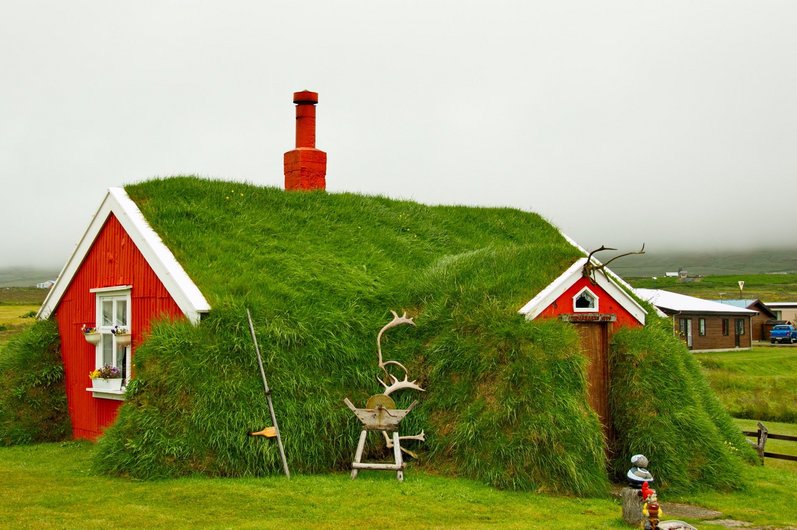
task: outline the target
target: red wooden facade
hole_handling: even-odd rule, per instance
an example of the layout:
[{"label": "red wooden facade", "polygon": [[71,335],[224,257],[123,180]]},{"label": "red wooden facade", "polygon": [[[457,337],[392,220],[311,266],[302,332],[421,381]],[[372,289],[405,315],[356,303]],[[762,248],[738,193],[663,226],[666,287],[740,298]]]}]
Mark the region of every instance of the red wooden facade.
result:
[{"label": "red wooden facade", "polygon": [[[615,315],[614,327],[639,327],[643,326],[637,319],[600,286],[592,282],[587,278],[583,277],[578,280],[539,314],[537,318],[545,318],[560,317],[564,315],[574,315],[573,298],[585,287],[589,288],[598,298],[599,304],[597,313],[601,315]],[[577,315],[587,317],[591,313],[581,313]]]},{"label": "red wooden facade", "polygon": [[[609,363],[609,344],[612,333],[619,327],[640,327],[644,325],[638,320],[602,287],[585,277],[581,277],[538,314],[537,318],[563,318],[572,321],[579,333],[581,350],[587,359],[586,373],[588,389],[588,402],[603,424],[607,450],[611,448],[614,438],[609,393],[611,378]],[[587,287],[597,300],[597,308],[576,311],[573,300]]]},{"label": "red wooden facade", "polygon": [[89,372],[95,368],[95,347],[85,341],[80,326],[85,323],[94,324],[96,319],[95,294],[89,291],[96,288],[131,285],[131,312],[132,356],[138,343],[148,331],[152,320],[163,317],[170,318],[182,318],[182,312],[117,219],[111,213],[60,301],[55,311],[55,317],[58,324],[62,343],[61,348],[65,371],[66,391],[74,438],[96,439],[105,427],[114,422],[121,401],[95,397],[85,388],[90,387]]}]

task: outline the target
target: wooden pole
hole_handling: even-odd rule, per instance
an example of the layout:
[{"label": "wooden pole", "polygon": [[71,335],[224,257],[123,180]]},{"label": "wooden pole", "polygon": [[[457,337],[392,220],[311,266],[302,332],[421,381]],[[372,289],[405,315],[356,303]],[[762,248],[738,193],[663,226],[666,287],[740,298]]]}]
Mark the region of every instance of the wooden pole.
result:
[{"label": "wooden pole", "polygon": [[256,336],[250,311],[246,308],[249,327],[254,344],[257,356],[259,368],[261,375],[272,421],[273,426],[275,430],[281,459],[286,477],[290,480],[290,474],[284,450],[272,401],[270,389],[268,385],[264,369],[258,342]]}]

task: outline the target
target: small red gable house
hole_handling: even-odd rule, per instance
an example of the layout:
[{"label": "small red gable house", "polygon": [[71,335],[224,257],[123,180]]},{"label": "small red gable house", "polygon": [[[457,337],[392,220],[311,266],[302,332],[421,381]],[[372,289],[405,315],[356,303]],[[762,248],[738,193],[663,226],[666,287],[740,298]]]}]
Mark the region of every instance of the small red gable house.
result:
[{"label": "small red gable house", "polygon": [[[124,390],[97,389],[90,384],[89,372],[106,365],[115,366],[121,371],[124,385],[131,379],[133,349],[148,331],[152,321],[159,317],[184,318],[196,323],[211,308],[202,294],[145,219],[138,208],[121,188],[111,188],[39,311],[38,318],[54,317],[58,324],[65,371],[67,400],[75,438],[95,439],[105,427],[113,422],[124,395]],[[82,329],[84,325],[96,327],[101,338],[97,345],[87,342]],[[123,328],[131,333],[129,345],[113,332],[115,328]]]},{"label": "small red gable house", "polygon": [[[587,268],[588,258],[584,257],[578,260],[523,307],[519,311],[529,320],[540,318],[557,318],[575,324],[580,337],[582,351],[588,359],[587,373],[590,404],[601,419],[608,436],[611,423],[610,408],[608,399],[611,376],[609,368],[609,345],[611,336],[616,327],[644,327],[647,311],[628,294],[632,287],[613,274],[607,274],[601,269]],[[586,254],[585,250],[568,238],[569,242]],[[599,263],[593,259],[592,266],[599,267]]]},{"label": "small red gable house", "polygon": [[[95,439],[113,422],[124,399],[126,385],[134,375],[132,361],[137,346],[145,337],[153,321],[160,318],[185,319],[196,324],[212,309],[205,297],[147,221],[138,207],[122,188],[111,188],[105,197],[46,299],[37,316],[56,319],[61,339],[61,352],[65,369],[66,391],[74,438]],[[584,272],[589,259],[585,257],[578,260],[519,310],[527,319],[558,318],[572,323],[578,328],[585,354],[589,357],[590,402],[605,424],[609,424],[608,389],[610,378],[608,363],[609,338],[615,327],[644,326],[646,312],[628,293],[632,289],[618,277],[599,268],[600,263],[593,258],[590,271]],[[285,189],[325,189],[326,154],[315,148],[315,106],[318,94],[306,91],[293,94],[297,107],[297,148],[285,154]],[[123,375],[122,389],[101,389],[88,378],[89,372],[106,365],[115,366]],[[96,327],[99,336],[96,344],[88,341],[82,330],[84,326]],[[131,340],[123,340],[118,328],[130,332]],[[587,255],[573,240],[567,240]]]}]

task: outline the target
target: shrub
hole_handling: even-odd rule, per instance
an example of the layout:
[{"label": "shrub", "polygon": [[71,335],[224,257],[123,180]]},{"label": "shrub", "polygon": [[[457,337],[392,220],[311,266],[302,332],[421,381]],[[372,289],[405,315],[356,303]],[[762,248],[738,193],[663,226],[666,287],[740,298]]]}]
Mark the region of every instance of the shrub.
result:
[{"label": "shrub", "polygon": [[67,410],[63,366],[59,349],[60,343],[56,324],[52,321],[39,321],[19,335],[15,336],[0,353],[0,445],[23,444],[64,440],[72,433]]},{"label": "shrub", "polygon": [[730,489],[739,487],[739,456],[752,463],[756,461],[755,454],[707,384],[694,357],[672,333],[668,322],[652,317],[644,329],[623,329],[614,336],[611,360],[612,386],[610,398],[614,414],[614,426],[617,433],[614,472],[618,480],[631,465],[624,456],[639,453],[647,455],[659,486],[679,491],[714,488]]}]

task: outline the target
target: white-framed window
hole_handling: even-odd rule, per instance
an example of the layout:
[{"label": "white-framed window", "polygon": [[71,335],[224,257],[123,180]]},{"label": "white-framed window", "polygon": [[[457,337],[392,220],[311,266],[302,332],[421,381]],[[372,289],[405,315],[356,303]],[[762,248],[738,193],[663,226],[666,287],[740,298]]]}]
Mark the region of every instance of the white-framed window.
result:
[{"label": "white-framed window", "polygon": [[131,286],[93,289],[90,291],[96,295],[96,326],[101,338],[96,346],[95,367],[98,369],[108,365],[118,368],[122,375],[122,385],[126,386],[131,376],[131,352],[129,336],[132,324],[131,317]]},{"label": "white-framed window", "polygon": [[587,287],[585,287],[573,297],[573,312],[597,312],[599,309],[599,303],[598,296]]}]

